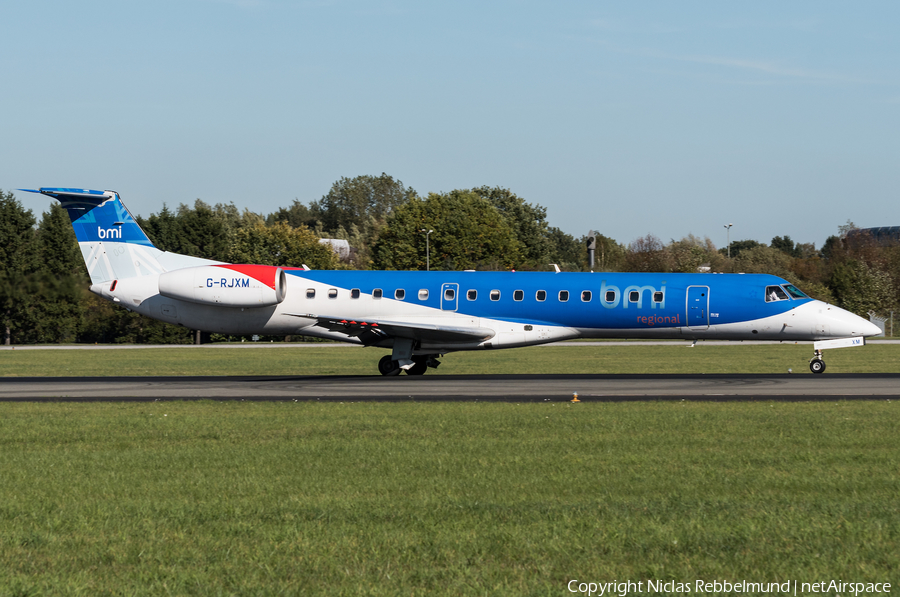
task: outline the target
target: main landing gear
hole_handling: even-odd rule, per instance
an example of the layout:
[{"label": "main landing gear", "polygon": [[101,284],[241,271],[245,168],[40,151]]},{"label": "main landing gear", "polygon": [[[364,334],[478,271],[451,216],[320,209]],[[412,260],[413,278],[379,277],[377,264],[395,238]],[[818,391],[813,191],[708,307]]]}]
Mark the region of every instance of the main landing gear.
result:
[{"label": "main landing gear", "polygon": [[826,365],[822,357],[822,350],[815,350],[815,356],[810,360],[809,365],[811,372],[815,374],[820,374],[824,372],[826,368]]},{"label": "main landing gear", "polygon": [[[436,368],[440,363],[435,357],[438,355],[414,355],[411,359],[413,363],[405,369],[407,375],[423,375],[429,366]],[[404,370],[401,366],[399,360],[393,360],[391,355],[385,355],[380,360],[378,364],[378,369],[381,374],[385,376],[395,376],[400,374]]]}]

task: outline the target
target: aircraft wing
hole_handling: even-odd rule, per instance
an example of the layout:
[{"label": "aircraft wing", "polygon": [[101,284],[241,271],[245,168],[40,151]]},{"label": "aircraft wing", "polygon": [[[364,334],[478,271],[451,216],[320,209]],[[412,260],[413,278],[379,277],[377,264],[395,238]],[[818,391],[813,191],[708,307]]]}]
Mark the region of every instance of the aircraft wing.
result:
[{"label": "aircraft wing", "polygon": [[494,331],[487,328],[450,326],[416,322],[403,322],[374,319],[364,321],[324,315],[291,313],[286,314],[291,316],[317,320],[313,325],[358,338],[365,344],[374,344],[384,338],[403,338],[433,342],[478,342],[490,339],[495,335]]}]

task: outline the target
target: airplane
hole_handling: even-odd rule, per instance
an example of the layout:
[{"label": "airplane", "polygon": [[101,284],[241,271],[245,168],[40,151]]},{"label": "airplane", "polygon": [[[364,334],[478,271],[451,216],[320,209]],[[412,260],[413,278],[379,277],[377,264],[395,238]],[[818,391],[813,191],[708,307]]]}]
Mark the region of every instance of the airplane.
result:
[{"label": "airplane", "polygon": [[561,272],[399,271],[310,270],[306,267],[233,264],[162,251],[155,247],[124,205],[117,192],[67,188],[19,189],[57,199],[69,214],[91,281],[90,291],[107,300],[153,319],[213,333],[244,335],[259,334],[302,335],[391,349],[377,364],[381,375],[419,375],[440,364],[438,358],[450,352],[515,348],[581,338],[635,338],[640,339],[814,341],[814,355],[809,362],[811,372],[821,374],[825,369],[823,349],[865,345],[865,338],[882,333],[878,327],[853,313],[811,298],[784,279],[766,274]]}]

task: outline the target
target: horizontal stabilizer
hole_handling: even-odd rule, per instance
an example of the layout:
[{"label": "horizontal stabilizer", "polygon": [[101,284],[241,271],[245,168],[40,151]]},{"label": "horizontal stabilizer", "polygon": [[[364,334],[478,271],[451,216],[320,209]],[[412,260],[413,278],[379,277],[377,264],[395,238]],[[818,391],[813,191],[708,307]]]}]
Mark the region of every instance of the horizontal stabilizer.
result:
[{"label": "horizontal stabilizer", "polygon": [[24,191],[42,194],[57,199],[67,211],[79,243],[117,242],[142,245],[153,247],[152,243],[120,200],[118,193],[111,191],[102,191],[67,188],[47,188],[43,187],[37,190],[19,189]]}]

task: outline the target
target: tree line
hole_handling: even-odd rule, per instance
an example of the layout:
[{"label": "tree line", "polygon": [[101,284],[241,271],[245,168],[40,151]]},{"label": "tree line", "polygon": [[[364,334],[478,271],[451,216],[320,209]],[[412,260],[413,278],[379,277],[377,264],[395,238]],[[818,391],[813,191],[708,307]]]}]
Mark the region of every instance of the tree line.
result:
[{"label": "tree line", "polygon": [[[321,199],[307,203],[298,201],[265,215],[228,204],[211,205],[201,200],[136,219],[156,246],[162,250],[233,263],[251,263],[331,269],[425,270],[427,261],[434,270],[547,270],[553,263],[568,271],[587,271],[586,236],[577,238],[549,225],[544,207],[530,203],[508,189],[484,186],[422,196],[388,174],[339,179]],[[0,192],[0,309],[4,344],[63,343],[191,343],[193,331],[148,319],[92,295],[79,248],[65,210],[55,203],[38,219],[9,192]],[[604,235],[596,236],[595,271],[718,272],[768,273],[784,277],[813,296],[865,316],[868,311],[883,313],[895,309],[900,298],[900,245],[880,243],[865,234],[853,234],[855,226],[848,222],[818,250],[811,244],[794,243],[789,236],[776,237],[768,244],[746,239],[717,250],[709,238],[687,237],[665,243],[651,234],[624,244]],[[352,249],[342,260],[323,239],[346,240]]]}]

